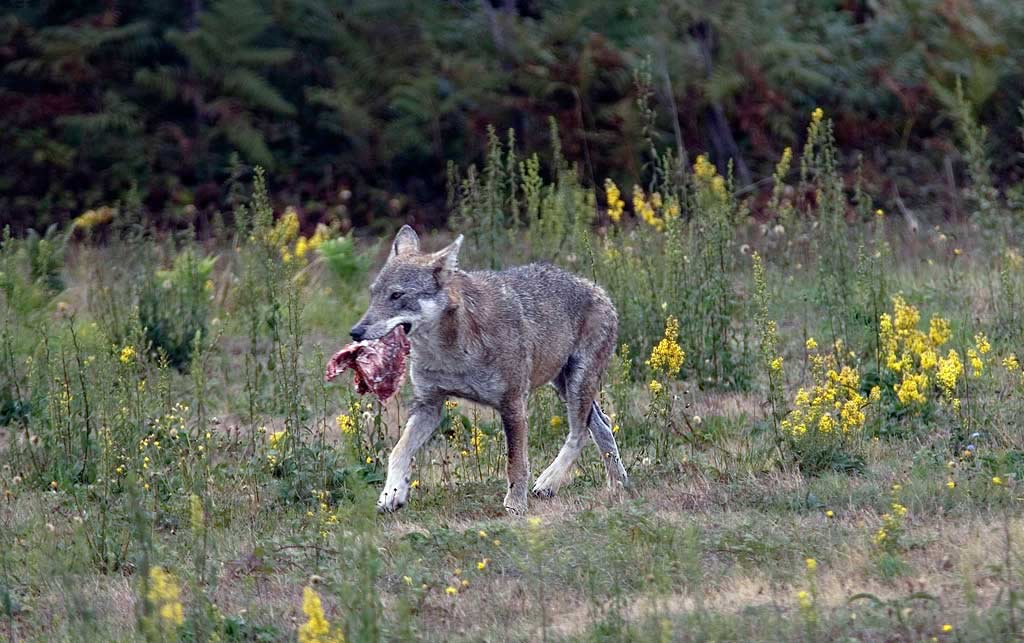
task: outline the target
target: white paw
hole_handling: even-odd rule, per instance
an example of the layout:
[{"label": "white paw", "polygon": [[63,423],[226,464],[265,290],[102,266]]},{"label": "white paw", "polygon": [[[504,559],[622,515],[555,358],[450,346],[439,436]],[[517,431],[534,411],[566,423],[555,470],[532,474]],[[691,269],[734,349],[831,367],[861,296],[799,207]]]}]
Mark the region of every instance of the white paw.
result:
[{"label": "white paw", "polygon": [[403,481],[399,483],[393,483],[389,482],[381,493],[377,503],[377,507],[378,511],[384,513],[396,511],[408,502],[409,492],[409,485]]},{"label": "white paw", "polygon": [[558,490],[564,483],[564,473],[561,467],[553,463],[539,476],[532,489],[532,493],[537,497],[548,498],[555,496]]}]

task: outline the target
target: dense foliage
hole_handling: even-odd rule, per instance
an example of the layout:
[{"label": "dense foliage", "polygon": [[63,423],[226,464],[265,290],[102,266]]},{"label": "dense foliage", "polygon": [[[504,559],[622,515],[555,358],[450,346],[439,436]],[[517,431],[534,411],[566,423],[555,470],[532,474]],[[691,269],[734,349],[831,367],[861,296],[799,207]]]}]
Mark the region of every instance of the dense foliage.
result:
[{"label": "dense foliage", "polygon": [[[517,147],[528,154],[549,145],[547,117],[556,118],[566,158],[581,165],[585,182],[598,185],[607,175],[628,185],[644,174],[644,148],[635,145],[648,124],[634,107],[642,85],[661,114],[646,134],[693,157],[706,151],[722,173],[731,158],[739,188],[769,175],[784,146],[796,143],[807,114],[819,104],[834,117],[840,149],[864,152],[866,182],[886,202],[901,194],[911,206],[942,201],[938,214],[960,214],[956,187],[964,164],[949,142],[954,123],[947,115],[957,78],[962,78],[967,104],[991,130],[997,183],[1017,181],[1017,117],[1024,86],[1024,4],[999,0],[902,0],[898,2],[737,0],[711,4],[695,0],[595,3],[584,0],[497,2],[405,2],[398,0],[214,0],[209,3],[32,1],[7,3],[0,28],[0,214],[17,229],[44,227],[100,207],[141,206],[160,226],[208,226],[235,204],[225,181],[239,165],[263,165],[271,171],[273,200],[298,207],[305,226],[328,220],[346,227],[396,215],[436,224],[445,213],[445,162],[453,158],[462,166],[484,157],[486,126],[517,131]],[[650,75],[647,85],[635,83],[637,73]]]}]

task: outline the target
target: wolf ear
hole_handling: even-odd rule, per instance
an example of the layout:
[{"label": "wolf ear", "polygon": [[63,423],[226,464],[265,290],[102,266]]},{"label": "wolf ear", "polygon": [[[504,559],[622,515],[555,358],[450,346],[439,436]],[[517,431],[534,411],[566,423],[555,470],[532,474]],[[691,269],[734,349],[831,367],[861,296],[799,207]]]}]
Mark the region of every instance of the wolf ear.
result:
[{"label": "wolf ear", "polygon": [[442,282],[458,269],[458,254],[464,239],[463,235],[460,234],[452,243],[445,248],[433,254],[435,270]]},{"label": "wolf ear", "polygon": [[394,239],[389,259],[401,255],[418,252],[420,248],[418,234],[408,225],[403,225]]}]

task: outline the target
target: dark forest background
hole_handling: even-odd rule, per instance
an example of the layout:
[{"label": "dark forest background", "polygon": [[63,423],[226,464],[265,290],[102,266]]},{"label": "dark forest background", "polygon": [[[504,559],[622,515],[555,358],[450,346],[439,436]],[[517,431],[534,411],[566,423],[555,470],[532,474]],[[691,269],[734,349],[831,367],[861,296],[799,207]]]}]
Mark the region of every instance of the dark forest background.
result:
[{"label": "dark forest background", "polygon": [[18,231],[70,220],[89,208],[135,204],[159,227],[209,226],[216,213],[231,211],[231,178],[258,164],[267,168],[274,204],[296,206],[305,227],[329,219],[346,228],[385,224],[397,217],[427,226],[442,226],[446,216],[446,166],[478,162],[487,147],[487,127],[513,131],[520,153],[549,150],[553,130],[566,157],[577,164],[585,182],[598,185],[608,176],[625,185],[643,180],[647,136],[637,92],[653,92],[658,144],[709,155],[723,172],[731,161],[738,188],[755,197],[769,192],[772,168],[785,146],[799,146],[810,112],[820,105],[832,119],[847,168],[861,158],[865,180],[882,204],[897,198],[932,217],[957,217],[957,179],[964,171],[952,112],[959,78],[967,105],[987,128],[996,178],[1006,185],[1019,182],[1024,68],[1024,3],[1001,0],[699,0],[600,2],[589,0],[448,2],[385,0],[221,0],[100,2],[0,0],[0,215]]}]

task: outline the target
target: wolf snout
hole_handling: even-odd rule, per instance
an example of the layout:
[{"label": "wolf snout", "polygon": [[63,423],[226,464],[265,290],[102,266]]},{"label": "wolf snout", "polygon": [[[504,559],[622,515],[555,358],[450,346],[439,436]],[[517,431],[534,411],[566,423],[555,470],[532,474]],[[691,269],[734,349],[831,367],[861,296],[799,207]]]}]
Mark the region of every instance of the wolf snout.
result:
[{"label": "wolf snout", "polygon": [[366,333],[366,328],[363,326],[358,324],[350,329],[350,335],[352,339],[356,341],[360,341],[364,338]]}]

